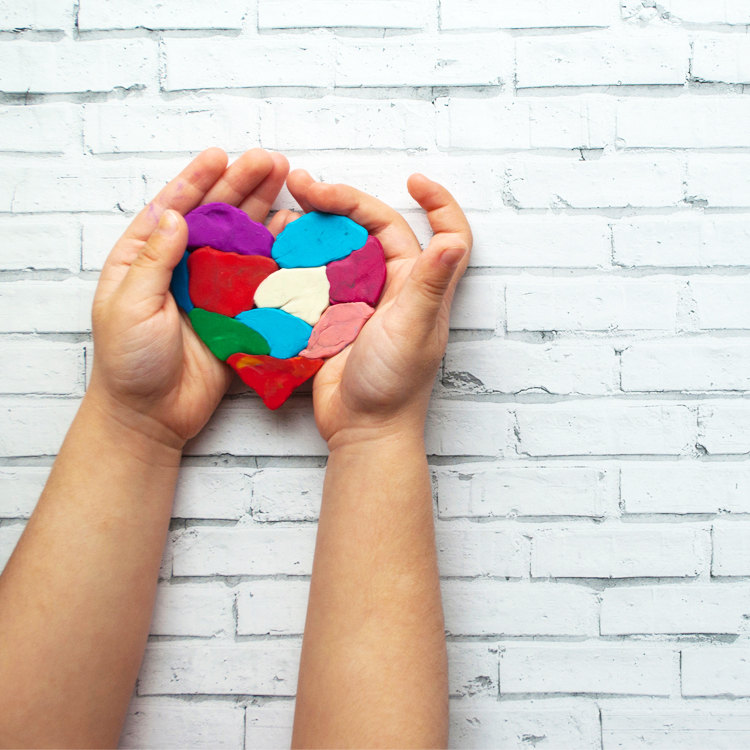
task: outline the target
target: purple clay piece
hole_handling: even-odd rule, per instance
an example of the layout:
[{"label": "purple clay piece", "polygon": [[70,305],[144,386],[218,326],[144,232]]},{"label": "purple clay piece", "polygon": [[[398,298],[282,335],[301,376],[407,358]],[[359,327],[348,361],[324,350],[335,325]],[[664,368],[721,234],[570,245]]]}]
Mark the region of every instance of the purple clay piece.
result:
[{"label": "purple clay piece", "polygon": [[258,255],[270,257],[274,238],[264,225],[254,221],[242,210],[225,203],[210,203],[197,208],[185,216],[189,231],[188,246],[194,248],[209,246],[217,250],[245,255]]},{"label": "purple clay piece", "polygon": [[384,251],[381,243],[373,236],[369,236],[364,246],[360,249],[353,252],[345,259],[329,263],[326,267],[326,272],[330,286],[329,293],[331,304],[363,302],[372,307],[376,306],[382,292],[386,278],[386,268]]}]

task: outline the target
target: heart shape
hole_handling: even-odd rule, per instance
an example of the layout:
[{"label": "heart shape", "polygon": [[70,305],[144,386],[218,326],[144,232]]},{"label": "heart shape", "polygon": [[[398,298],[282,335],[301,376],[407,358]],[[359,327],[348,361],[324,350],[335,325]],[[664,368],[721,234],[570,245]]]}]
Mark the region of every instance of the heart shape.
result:
[{"label": "heart shape", "polygon": [[225,203],[213,203],[199,207],[185,216],[189,228],[188,249],[173,273],[171,289],[176,302],[189,316],[194,329],[215,356],[229,363],[245,383],[259,394],[268,408],[277,410],[295,389],[315,374],[325,361],[353,342],[373,312],[386,280],[385,256],[381,243],[348,217],[311,211],[290,224],[275,239],[263,225],[250,219],[243,211]]}]

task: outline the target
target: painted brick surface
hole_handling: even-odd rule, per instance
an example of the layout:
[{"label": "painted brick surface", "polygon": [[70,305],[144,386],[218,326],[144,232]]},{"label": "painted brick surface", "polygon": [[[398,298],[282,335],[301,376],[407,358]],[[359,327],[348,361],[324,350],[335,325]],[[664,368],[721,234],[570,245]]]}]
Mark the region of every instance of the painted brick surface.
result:
[{"label": "painted brick surface", "polygon": [[[218,144],[234,158],[249,147],[279,150],[319,180],[353,184],[402,211],[424,247],[430,240],[429,224],[405,188],[415,171],[445,183],[466,210],[476,239],[468,273],[456,292],[448,350],[433,392],[425,435],[433,483],[450,664],[451,747],[600,750],[732,748],[750,745],[747,578],[750,574],[750,379],[750,99],[750,6],[743,0],[523,0],[228,0],[219,4],[92,0],[0,0],[0,566],[8,559],[37,500],[92,369],[90,306],[98,271],[132,217],[199,149]],[[120,744],[128,748],[281,748],[290,746],[296,675],[328,448],[315,428],[308,386],[274,414],[237,381],[212,420],[186,449],[160,574],[151,641]],[[297,207],[286,189],[273,208]]]}]

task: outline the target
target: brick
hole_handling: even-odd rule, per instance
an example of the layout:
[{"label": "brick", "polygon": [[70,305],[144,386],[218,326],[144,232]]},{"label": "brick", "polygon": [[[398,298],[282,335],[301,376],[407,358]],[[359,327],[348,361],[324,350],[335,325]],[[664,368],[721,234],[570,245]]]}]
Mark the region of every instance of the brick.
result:
[{"label": "brick", "polygon": [[498,322],[497,308],[498,304],[498,282],[490,277],[471,276],[462,279],[457,287],[451,310],[450,324],[451,330],[495,330]]},{"label": "brick", "polygon": [[698,439],[701,446],[710,454],[744,454],[750,452],[750,435],[747,430],[748,420],[750,416],[750,410],[743,403],[720,403],[702,404],[699,413],[700,434]]},{"label": "brick", "polygon": [[240,585],[238,590],[237,601],[237,635],[301,635],[304,630],[310,584],[306,581],[296,581],[264,580]]},{"label": "brick", "polygon": [[677,391],[737,391],[750,390],[750,344],[731,341],[698,342],[661,342],[657,345],[644,343],[630,346],[622,353],[622,388],[626,391],[649,391],[654,392]]},{"label": "brick", "polygon": [[707,207],[750,207],[750,176],[747,171],[750,167],[750,156],[743,154],[734,154],[730,156],[711,154],[692,153],[688,155],[687,192],[690,201],[704,202]]},{"label": "brick", "polygon": [[602,516],[604,511],[604,472],[592,468],[578,467],[529,467],[517,468],[512,465],[488,468],[485,464],[468,464],[453,468],[442,468],[437,470],[437,487],[439,516],[444,519],[465,517],[469,518],[531,516]]},{"label": "brick", "polygon": [[503,530],[457,530],[440,525],[436,531],[438,562],[441,575],[447,577],[472,577],[476,576],[521,577],[528,572],[528,544],[526,539],[518,532]]},{"label": "brick", "polygon": [[606,221],[601,218],[556,216],[552,218],[536,215],[529,217],[494,212],[490,213],[469,213],[468,218],[475,238],[470,260],[470,267],[551,268],[599,268],[610,264],[612,250],[611,233]]},{"label": "brick", "polygon": [[126,230],[131,219],[114,215],[112,216],[84,216],[82,221],[81,256],[81,262],[83,270],[100,271],[115,244]]},{"label": "brick", "polygon": [[721,584],[683,586],[655,586],[607,589],[602,593],[601,635],[660,634],[739,634],[743,632],[745,622],[750,613],[750,592]]},{"label": "brick", "polygon": [[544,406],[527,405],[519,406],[516,411],[520,434],[519,453],[535,456],[578,455],[630,455],[643,454],[676,455],[687,451],[695,439],[695,415],[688,407],[681,405],[641,405],[603,406],[586,402],[574,405],[565,404]]},{"label": "brick", "polygon": [[103,4],[94,0],[81,0],[78,12],[78,29],[83,30],[133,29],[142,27],[149,29],[240,29],[248,5],[242,0],[229,0],[213,7],[198,0],[182,0],[179,5],[165,4],[145,4],[136,0],[121,0],[115,4]]},{"label": "brick", "polygon": [[598,601],[595,593],[579,586],[564,584],[530,584],[522,582],[458,581],[453,580],[442,583],[443,602],[447,631],[453,636],[597,636],[599,632],[598,619]]},{"label": "brick", "polygon": [[707,4],[699,0],[665,0],[663,7],[669,14],[671,18],[678,19],[689,23],[704,24],[724,23],[745,25],[750,24],[750,8],[741,0],[724,0],[724,2],[713,4]]},{"label": "brick", "polygon": [[260,643],[205,645],[198,640],[189,644],[173,643],[148,644],[138,680],[138,695],[202,694],[223,695],[294,696],[296,688],[300,649],[298,644],[290,645],[288,641],[282,644]]},{"label": "brick", "polygon": [[616,695],[643,695],[670,696],[673,677],[677,670],[678,653],[664,648],[654,647],[635,647],[619,645],[536,644],[532,646],[508,646],[500,656],[501,694],[524,693],[602,693]]},{"label": "brick", "polygon": [[744,35],[699,35],[693,42],[691,72],[693,78],[702,81],[711,81],[731,83],[750,83],[750,40]]},{"label": "brick", "polygon": [[516,393],[535,390],[560,394],[582,393],[591,394],[606,394],[618,389],[618,362],[613,348],[605,346],[571,346],[552,344],[530,344],[508,340],[450,343],[446,354],[443,379],[444,384],[474,392],[491,393]]},{"label": "brick", "polygon": [[144,39],[112,39],[88,41],[73,41],[66,39],[57,42],[23,41],[0,45],[0,89],[9,93],[30,93],[106,92],[116,88],[155,85],[157,78],[157,46],[153,41]]},{"label": "brick", "polygon": [[445,155],[438,159],[430,155],[414,154],[400,154],[397,158],[378,155],[364,155],[348,152],[345,159],[338,162],[327,154],[318,171],[318,179],[327,182],[355,185],[361,190],[370,194],[397,210],[414,210],[415,205],[406,188],[407,179],[413,173],[420,172],[448,188],[464,210],[490,210],[493,201],[492,174],[493,163],[491,157],[478,158],[464,155]]},{"label": "brick", "polygon": [[438,124],[438,146],[443,149],[497,149],[501,150],[550,148],[573,149],[583,148],[588,149],[602,148],[610,141],[609,134],[611,117],[607,100],[601,99],[569,99],[509,100],[501,98],[483,99],[450,98],[437,101]]},{"label": "brick", "polygon": [[695,301],[695,306],[699,327],[706,330],[717,329],[750,329],[750,301],[747,296],[750,291],[750,284],[745,278],[715,278],[708,277],[690,279],[690,290]]},{"label": "brick", "polygon": [[675,330],[678,289],[673,282],[656,280],[614,280],[593,279],[521,281],[509,280],[506,285],[507,325],[509,331],[548,331],[571,330],[610,331],[614,329],[633,330]]},{"label": "brick", "polygon": [[704,514],[728,513],[750,513],[750,468],[738,463],[705,463],[687,464],[683,461],[676,463],[643,463],[623,465],[621,471],[621,497],[626,513]]},{"label": "brick", "polygon": [[56,455],[78,408],[79,399],[68,400],[40,399],[29,400],[13,399],[3,399],[0,403],[0,457],[10,457]]},{"label": "brick", "polygon": [[232,705],[222,702],[211,702],[189,703],[159,699],[146,699],[136,698],[131,702],[118,746],[124,750],[152,747],[158,747],[167,750],[178,750],[187,747],[203,750],[242,750],[244,746],[244,730],[245,710],[243,706]]},{"label": "brick", "polygon": [[449,35],[435,39],[408,38],[404,37],[380,40],[357,38],[345,39],[337,49],[335,69],[335,83],[336,87],[427,86],[467,86],[494,85],[512,80],[513,60],[513,48],[511,37],[498,39],[494,36],[477,36],[465,37]]},{"label": "brick", "polygon": [[428,413],[425,431],[426,450],[428,455],[469,456],[496,456],[501,454],[505,448],[508,428],[508,411],[503,405],[486,403],[452,402],[445,400],[434,400]]},{"label": "brick", "polygon": [[68,14],[72,10],[72,6],[65,0],[33,0],[20,4],[11,0],[0,0],[0,31],[8,31],[32,29],[37,30],[63,30],[69,25]]},{"label": "brick", "polygon": [[174,546],[173,574],[177,576],[294,575],[311,575],[316,529],[311,527],[272,529],[253,529],[245,527],[223,528],[198,527],[189,530],[180,536]]},{"label": "brick", "polygon": [[497,3],[492,0],[440,0],[441,29],[539,28],[548,27],[607,27],[615,20],[613,8],[604,3],[593,0],[574,0],[563,5],[545,0],[533,0],[518,4]]},{"label": "brick", "polygon": [[325,27],[372,28],[423,28],[427,22],[428,6],[421,0],[370,0],[366,3],[347,0],[311,0],[301,5],[293,0],[258,0],[258,25],[260,29],[304,28]]},{"label": "brick", "polygon": [[189,466],[181,468],[177,485],[172,516],[176,518],[227,519],[236,520],[244,516],[249,502],[254,471],[240,468],[217,468]]},{"label": "brick", "polygon": [[0,527],[0,573],[6,565],[24,529],[25,525],[17,524]]},{"label": "brick", "polygon": [[[316,428],[310,403],[310,396],[293,398],[282,411],[270,412],[257,398],[223,402],[197,437],[188,442],[184,450],[185,455],[213,455],[227,453],[235,455],[282,455],[327,455],[327,447]],[[252,430],[247,429],[248,424],[254,425]]]},{"label": "brick", "polygon": [[104,104],[90,104],[84,106],[84,138],[86,147],[94,154],[132,152],[158,152],[199,151],[218,144],[228,151],[243,151],[259,139],[259,112],[257,104],[252,100],[240,100],[236,102],[215,102],[180,104],[138,104],[117,102]]},{"label": "brick", "polygon": [[5,467],[0,470],[0,518],[28,518],[33,510],[40,496],[49,475],[50,467]]},{"label": "brick", "polygon": [[80,229],[77,224],[63,217],[51,219],[30,218],[22,217],[0,217],[0,232],[4,240],[2,257],[0,263],[1,270],[51,270],[55,269],[76,270],[80,267]]},{"label": "brick", "polygon": [[261,117],[261,144],[266,148],[289,150],[358,149],[398,149],[423,148],[425,134],[434,130],[434,107],[430,102],[416,101],[365,101],[347,102],[333,97],[313,100],[274,99],[267,102]]},{"label": "brick", "polygon": [[617,525],[600,528],[578,528],[541,530],[534,535],[531,570],[533,577],[588,578],[681,577],[694,577],[705,571],[708,561],[708,532],[693,526],[625,526]]},{"label": "brick", "polygon": [[680,204],[684,198],[684,178],[680,162],[675,155],[614,154],[593,160],[574,160],[568,157],[551,160],[547,157],[536,159],[527,158],[512,164],[507,172],[506,202],[518,208],[599,208],[668,207]]},{"label": "brick", "polygon": [[449,695],[463,698],[498,700],[498,654],[497,647],[490,644],[480,643],[454,643],[447,643]]},{"label": "brick", "polygon": [[150,631],[150,635],[185,636],[199,636],[208,637],[234,634],[234,619],[232,609],[234,595],[231,589],[223,585],[173,585],[161,584],[157,591]]},{"label": "brick", "polygon": [[616,38],[596,32],[564,36],[560,35],[518,38],[516,44],[516,76],[518,88],[568,86],[667,84],[681,85],[685,83],[688,73],[689,46],[686,38],[677,34],[667,34],[663,29],[660,34]]},{"label": "brick", "polygon": [[294,702],[275,701],[262,706],[248,706],[246,710],[246,731],[244,748],[282,748],[291,747],[294,712]]},{"label": "brick", "polygon": [[44,104],[42,105],[21,105],[0,107],[0,151],[7,152],[40,153],[60,154],[80,143],[80,126],[77,114],[73,106],[66,104]]},{"label": "brick", "polygon": [[95,287],[94,282],[71,278],[61,282],[8,282],[0,283],[0,332],[8,333],[23,332],[86,332],[91,330],[91,308]]},{"label": "brick", "polygon": [[682,651],[682,693],[683,697],[702,696],[743,697],[750,696],[750,650],[744,648],[728,647],[704,646],[700,648],[688,648]]},{"label": "brick", "polygon": [[18,213],[100,211],[135,211],[143,206],[143,180],[141,175],[136,175],[132,168],[116,166],[110,162],[104,166],[98,165],[91,167],[71,166],[33,167],[11,170],[6,163],[5,186],[0,182],[0,212]]},{"label": "brick", "polygon": [[600,750],[600,733],[599,712],[594,704],[579,704],[566,708],[559,707],[547,708],[536,705],[511,707],[507,703],[496,707],[451,706],[450,717],[450,747],[459,750],[500,747],[510,750],[525,750],[530,746],[547,747],[551,750]]},{"label": "brick", "polygon": [[318,518],[322,496],[325,469],[278,469],[266,468],[254,475],[252,486],[251,512],[255,520],[271,522],[280,521],[312,521]]},{"label": "brick", "polygon": [[214,88],[218,89],[275,86],[302,86],[327,87],[333,84],[333,53],[326,40],[319,39],[307,39],[303,46],[293,39],[260,45],[252,38],[228,39],[224,38],[202,39],[200,45],[200,55],[196,56],[195,40],[188,38],[168,38],[163,41],[166,64],[166,77],[164,87],[167,91]]},{"label": "brick", "polygon": [[664,706],[656,710],[640,710],[633,708],[604,707],[602,711],[602,736],[605,750],[636,750],[658,747],[664,750],[703,750],[708,747],[732,749],[747,746],[750,742],[750,714],[744,706],[729,709],[719,708],[712,704],[697,708],[669,708]]},{"label": "brick", "polygon": [[532,456],[581,455],[633,455],[640,454],[677,455],[689,449],[695,441],[695,415],[688,407],[681,405],[606,405],[584,402],[577,404],[544,405],[524,405],[517,407],[516,412],[520,435],[518,452]]},{"label": "brick", "polygon": [[682,218],[646,217],[625,221],[619,221],[612,224],[614,261],[617,265],[639,267],[681,267],[746,266],[750,264],[750,258],[746,249],[750,241],[750,223],[742,216],[709,216],[697,218]]},{"label": "brick", "polygon": [[712,576],[745,576],[750,575],[750,556],[748,552],[750,545],[750,525],[735,523],[718,523],[713,526],[712,535],[713,547]]},{"label": "brick", "polygon": [[72,344],[61,344],[44,341],[10,341],[0,343],[0,360],[13,364],[0,373],[0,393],[9,394],[41,394],[48,395],[83,394],[83,346]]},{"label": "brick", "polygon": [[721,97],[681,97],[676,99],[665,99],[661,100],[633,98],[620,101],[617,106],[617,137],[625,148],[714,148],[750,146],[750,135],[743,126],[750,116],[750,103],[742,99]]}]

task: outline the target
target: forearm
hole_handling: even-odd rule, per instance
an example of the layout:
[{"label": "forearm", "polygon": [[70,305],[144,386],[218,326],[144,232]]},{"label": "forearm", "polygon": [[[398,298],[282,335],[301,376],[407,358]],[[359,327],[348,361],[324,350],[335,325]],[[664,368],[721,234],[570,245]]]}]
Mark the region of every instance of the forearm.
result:
[{"label": "forearm", "polygon": [[443,620],[436,555],[430,482],[422,436],[407,434],[333,448],[328,461],[303,647],[293,747],[441,747],[447,743],[447,669]]},{"label": "forearm", "polygon": [[118,419],[95,399],[87,396],[64,442],[45,489],[21,539],[0,580],[0,746],[91,747],[115,746],[141,661],[149,627],[155,590],[181,454],[178,447],[166,447],[153,435],[149,437]]}]

